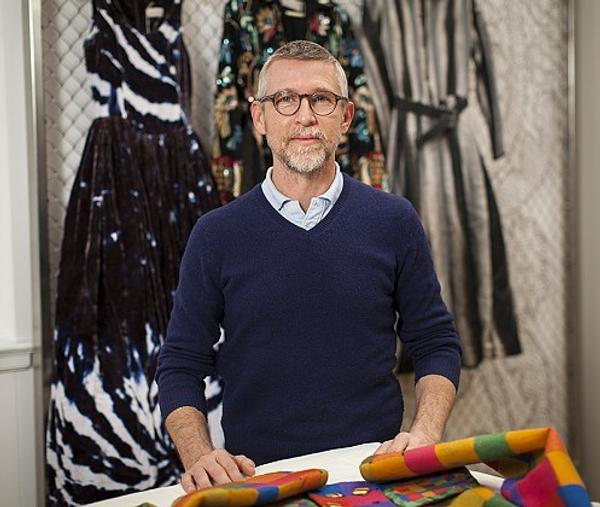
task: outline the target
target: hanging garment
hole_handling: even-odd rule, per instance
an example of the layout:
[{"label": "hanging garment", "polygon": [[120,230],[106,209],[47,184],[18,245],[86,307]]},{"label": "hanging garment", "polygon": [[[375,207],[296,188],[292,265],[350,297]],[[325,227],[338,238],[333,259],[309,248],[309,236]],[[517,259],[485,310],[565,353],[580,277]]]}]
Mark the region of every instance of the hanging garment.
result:
[{"label": "hanging garment", "polygon": [[66,213],[56,305],[54,374],[47,425],[47,467],[49,499],[52,505],[88,503],[124,493],[173,484],[179,477],[178,461],[161,421],[154,379],[157,351],[164,337],[178,278],[179,262],[191,228],[199,216],[220,204],[207,157],[187,120],[185,110],[189,101],[190,84],[189,59],[180,34],[180,0],[152,2],[157,19],[147,19],[141,3],[112,0],[94,0],[91,29],[84,43],[86,63],[97,113],[88,135]]},{"label": "hanging garment", "polygon": [[[482,152],[475,135],[477,115],[483,115],[488,124],[494,158],[503,156],[502,134],[489,39],[481,15],[473,0],[405,1],[374,0],[364,3],[363,22],[361,33],[366,65],[375,90],[374,103],[382,118],[383,137],[392,191],[405,196],[415,205],[427,232],[444,299],[454,315],[463,344],[463,365],[471,367],[478,365],[483,358],[517,354],[521,352],[500,214]],[[476,86],[478,101],[468,103],[470,86]],[[405,357],[401,370],[408,368]]]},{"label": "hanging garment", "polygon": [[362,56],[352,30],[348,14],[331,0],[308,0],[304,2],[281,2],[277,0],[229,0],[225,6],[223,35],[220,50],[215,107],[216,134],[213,149],[213,172],[223,200],[229,201],[264,180],[266,170],[272,163],[272,155],[262,136],[254,130],[249,110],[248,97],[256,97],[259,73],[269,56],[288,41],[305,39],[323,45],[339,60],[348,78],[349,96],[356,106],[355,121],[337,149],[336,159],[342,170],[377,188],[389,190],[375,109],[363,70]]}]

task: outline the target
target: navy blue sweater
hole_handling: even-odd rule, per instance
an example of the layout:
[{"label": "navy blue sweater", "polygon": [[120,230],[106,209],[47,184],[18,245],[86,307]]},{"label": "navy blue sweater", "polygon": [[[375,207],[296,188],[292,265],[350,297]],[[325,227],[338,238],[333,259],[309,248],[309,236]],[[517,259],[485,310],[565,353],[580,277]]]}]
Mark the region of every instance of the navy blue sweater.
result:
[{"label": "navy blue sweater", "polygon": [[[227,451],[246,454],[258,464],[331,448],[393,438],[401,428],[403,403],[399,385],[393,373],[398,334],[413,360],[417,380],[426,374],[441,374],[458,385],[461,349],[452,319],[443,302],[424,233],[417,214],[406,199],[377,191],[345,175],[343,191],[330,213],[309,232],[292,224],[274,210],[258,186],[234,202],[200,217],[191,235],[181,264],[180,279],[166,340],[161,350],[157,375],[162,416],[181,406],[193,406],[206,413],[203,378],[216,372],[224,379],[223,426]],[[214,349],[221,324],[227,337],[217,353]]]}]

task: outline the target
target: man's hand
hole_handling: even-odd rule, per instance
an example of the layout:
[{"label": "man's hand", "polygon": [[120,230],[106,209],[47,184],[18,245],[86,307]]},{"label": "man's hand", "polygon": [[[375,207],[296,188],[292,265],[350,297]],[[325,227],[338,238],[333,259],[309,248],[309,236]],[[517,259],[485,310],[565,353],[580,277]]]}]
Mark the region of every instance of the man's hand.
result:
[{"label": "man's hand", "polygon": [[188,406],[182,406],[170,413],[166,419],[165,424],[178,452],[185,471],[181,479],[181,485],[187,494],[198,489],[245,479],[250,476],[254,475],[255,465],[250,459],[242,455],[233,456],[224,449],[214,449],[209,434],[205,415],[194,407]]},{"label": "man's hand", "polygon": [[401,432],[392,440],[385,441],[379,446],[375,452],[375,454],[380,454],[394,452],[404,452],[411,449],[437,443],[439,441],[432,438],[422,432],[416,431],[409,432]]},{"label": "man's hand", "polygon": [[441,442],[446,422],[448,418],[456,396],[456,390],[451,381],[442,376],[432,374],[420,378],[416,385],[416,413],[410,432],[400,432],[394,439],[383,442],[380,447],[376,450],[375,454],[390,452],[404,452],[411,449]]},{"label": "man's hand", "polygon": [[243,455],[232,455],[224,449],[214,449],[209,453],[202,456],[190,467],[186,471],[182,477],[181,484],[186,493],[187,493],[203,488],[233,482],[240,481],[254,475],[255,465],[250,459]]}]

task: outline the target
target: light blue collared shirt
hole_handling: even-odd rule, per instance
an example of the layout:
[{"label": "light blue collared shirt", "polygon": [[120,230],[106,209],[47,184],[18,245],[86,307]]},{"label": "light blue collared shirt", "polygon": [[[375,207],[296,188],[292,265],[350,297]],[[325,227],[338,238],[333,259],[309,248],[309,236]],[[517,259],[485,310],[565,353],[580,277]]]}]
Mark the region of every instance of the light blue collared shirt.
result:
[{"label": "light blue collared shirt", "polygon": [[265,180],[261,184],[262,190],[268,202],[286,219],[295,225],[309,231],[320,222],[331,210],[341,194],[343,187],[343,178],[339,166],[336,161],[336,171],[334,179],[331,185],[323,194],[312,198],[306,214],[302,209],[298,200],[293,200],[281,193],[276,187],[272,180],[272,176],[273,166],[268,169]]}]

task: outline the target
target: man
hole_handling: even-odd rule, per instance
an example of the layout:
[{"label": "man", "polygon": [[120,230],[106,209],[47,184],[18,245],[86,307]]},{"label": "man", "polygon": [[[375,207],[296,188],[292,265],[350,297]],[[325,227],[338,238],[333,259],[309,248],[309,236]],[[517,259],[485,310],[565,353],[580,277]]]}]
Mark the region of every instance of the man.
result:
[{"label": "man", "polygon": [[[157,377],[162,414],[186,470],[181,483],[186,490],[238,480],[253,474],[255,464],[370,441],[383,441],[377,452],[399,451],[440,441],[455,395],[459,377],[461,349],[452,320],[442,300],[423,229],[412,206],[405,199],[378,191],[340,173],[334,158],[336,147],[351,123],[355,106],[347,97],[347,80],[339,63],[322,46],[306,41],[292,41],[274,53],[260,73],[258,97],[250,106],[256,130],[265,136],[275,158],[264,182],[234,202],[200,217],[187,244],[167,338],[160,355]],[[400,432],[404,407],[399,385],[393,374],[398,334],[414,362],[418,408],[410,432]],[[218,372],[224,380],[223,425],[226,449],[214,449],[207,430],[203,377]],[[222,325],[226,338],[217,353],[213,348]]]}]

